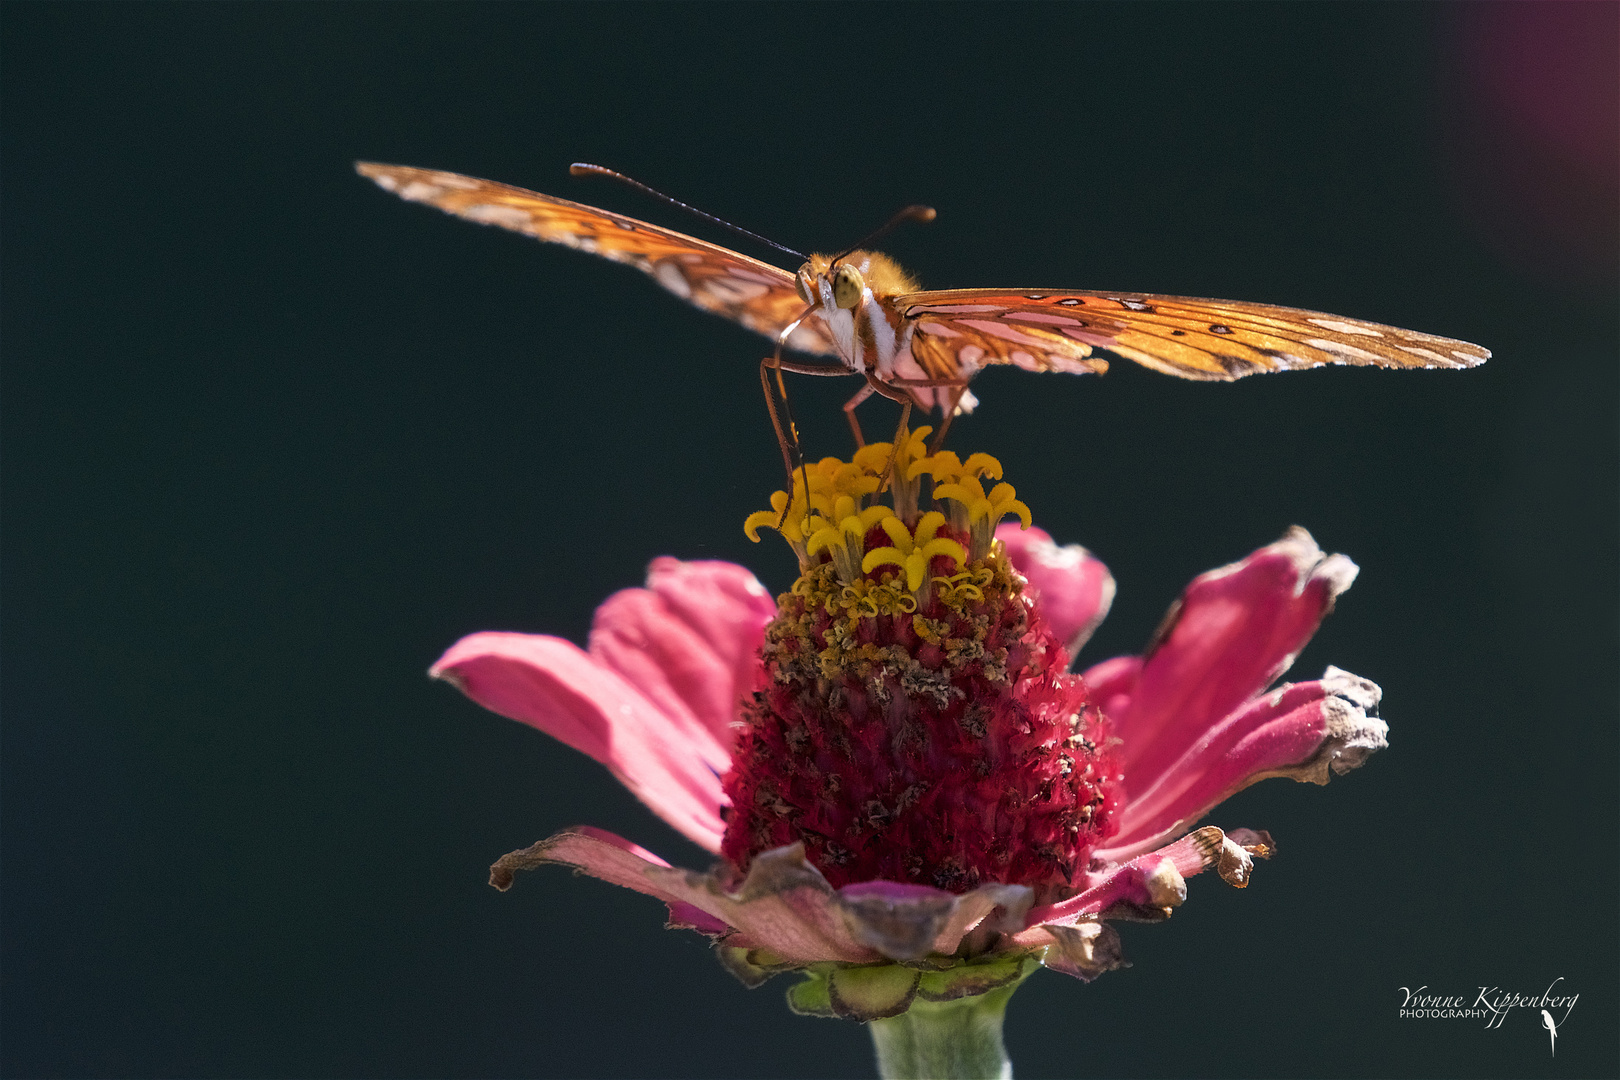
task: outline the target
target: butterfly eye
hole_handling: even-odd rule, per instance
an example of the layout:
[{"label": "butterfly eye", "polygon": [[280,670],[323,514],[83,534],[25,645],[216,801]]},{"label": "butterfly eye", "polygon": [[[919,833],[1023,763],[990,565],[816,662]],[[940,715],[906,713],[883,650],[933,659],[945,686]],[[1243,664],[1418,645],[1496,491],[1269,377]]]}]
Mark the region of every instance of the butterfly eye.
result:
[{"label": "butterfly eye", "polygon": [[841,264],[838,269],[833,284],[834,299],[839,308],[848,309],[855,307],[859,301],[865,286],[861,272],[849,264]]},{"label": "butterfly eye", "polygon": [[814,305],[816,301],[812,284],[812,279],[808,263],[798,271],[796,278],[796,286],[799,297],[808,305]]}]

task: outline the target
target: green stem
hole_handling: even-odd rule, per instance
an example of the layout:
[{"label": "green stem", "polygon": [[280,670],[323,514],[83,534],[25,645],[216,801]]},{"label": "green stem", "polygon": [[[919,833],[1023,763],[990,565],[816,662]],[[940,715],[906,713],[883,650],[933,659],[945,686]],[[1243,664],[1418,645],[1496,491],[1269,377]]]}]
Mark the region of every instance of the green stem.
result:
[{"label": "green stem", "polygon": [[1009,1080],[1013,1073],[1002,1036],[1006,1004],[1018,983],[982,995],[941,1002],[915,1001],[907,1012],[891,1018],[871,1021],[869,1025],[876,1051],[879,1074],[886,1080]]}]

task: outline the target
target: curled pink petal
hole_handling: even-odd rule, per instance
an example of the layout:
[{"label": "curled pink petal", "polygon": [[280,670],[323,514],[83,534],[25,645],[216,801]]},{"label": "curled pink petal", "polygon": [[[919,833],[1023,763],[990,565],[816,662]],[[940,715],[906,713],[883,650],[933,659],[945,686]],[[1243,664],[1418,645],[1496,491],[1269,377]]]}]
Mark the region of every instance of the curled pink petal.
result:
[{"label": "curled pink petal", "polygon": [[656,704],[618,673],[566,640],[542,635],[489,632],[469,635],[451,647],[429,672],[451,683],[476,702],[504,716],[530,724],[605,764],[634,794],[678,830],[711,851],[717,851],[724,828],[719,811],[722,800],[720,776],[729,766],[729,755],[720,752],[713,737],[697,742],[691,718],[672,713]]},{"label": "curled pink petal", "polygon": [[737,931],[725,939],[728,945],[766,949],[790,961],[805,963],[830,960],[863,963],[882,959],[881,953],[855,939],[839,910],[834,892],[823,876],[804,859],[802,844],[761,853],[753,862],[747,875],[733,892],[720,878],[675,869],[647,871],[657,887],[727,923]]},{"label": "curled pink petal", "polygon": [[[1242,830],[1229,836],[1220,829],[1209,825],[1159,849],[1106,869],[1082,892],[1063,901],[1031,910],[1026,919],[1032,930],[1048,924],[1071,925],[1096,917],[1158,920],[1165,917],[1186,899],[1185,879],[1214,865],[1224,880],[1237,887],[1246,887],[1254,856],[1269,857],[1275,847],[1267,834]],[[1015,943],[1032,945],[1040,943],[1040,936],[1027,931],[1013,937]]]},{"label": "curled pink petal", "polygon": [[1040,962],[1047,968],[1089,982],[1105,972],[1131,966],[1123,957],[1122,945],[1117,932],[1107,923],[1091,920],[1082,920],[1071,924],[1045,924],[1032,928],[1019,936],[1025,947],[1037,948],[1045,946]]},{"label": "curled pink petal", "polygon": [[673,928],[689,928],[713,936],[728,934],[731,929],[725,922],[660,885],[648,872],[671,870],[670,864],[651,852],[609,831],[589,826],[577,826],[554,835],[531,846],[504,855],[491,866],[489,883],[499,891],[511,889],[516,871],[535,869],[548,864],[567,866],[602,880],[662,899],[669,908],[669,925]]},{"label": "curled pink petal", "polygon": [[1186,830],[1214,806],[1254,782],[1277,775],[1324,785],[1331,774],[1342,774],[1360,765],[1371,753],[1386,746],[1387,725],[1374,715],[1380,696],[1379,688],[1369,681],[1331,667],[1320,681],[1285,685],[1253,701],[1215,726],[1192,746],[1146,790],[1135,793],[1120,817],[1120,830],[1098,857],[1123,861]]},{"label": "curled pink petal", "polygon": [[1290,665],[1339,594],[1349,587],[1357,572],[1354,563],[1340,555],[1324,556],[1307,531],[1295,526],[1284,538],[1239,562],[1197,577],[1172,609],[1148,650],[1132,688],[1116,690],[1111,696],[1127,700],[1108,715],[1123,743],[1121,751],[1127,783],[1136,791],[1151,783],[1216,723],[1273,682]]},{"label": "curled pink petal", "polygon": [[649,851],[607,830],[589,826],[578,826],[558,833],[529,847],[508,853],[491,865],[489,884],[503,893],[513,887],[515,871],[532,869],[548,864],[568,866],[597,878],[675,903],[679,899],[663,893],[650,883],[644,874],[647,868],[668,869],[670,864]]},{"label": "curled pink petal", "polygon": [[731,932],[731,928],[721,920],[684,901],[673,901],[668,903],[669,918],[666,923],[666,929],[690,929],[714,938],[722,937]]},{"label": "curled pink petal", "polygon": [[1054,634],[1063,642],[1072,658],[1107,615],[1116,591],[1114,580],[1104,564],[1079,545],[1058,546],[1044,530],[1037,527],[1022,529],[1016,524],[1008,523],[997,528],[996,537],[1002,542],[1013,565],[1028,580],[1030,588]]}]

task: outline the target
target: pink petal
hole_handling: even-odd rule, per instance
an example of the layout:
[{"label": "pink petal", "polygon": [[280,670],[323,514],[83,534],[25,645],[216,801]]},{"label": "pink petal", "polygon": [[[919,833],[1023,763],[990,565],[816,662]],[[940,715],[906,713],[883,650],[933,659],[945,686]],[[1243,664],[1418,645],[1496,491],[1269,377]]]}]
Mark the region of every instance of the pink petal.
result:
[{"label": "pink petal", "polygon": [[729,758],[712,735],[695,727],[691,718],[664,710],[613,670],[565,640],[549,636],[489,632],[470,635],[453,645],[429,672],[454,684],[473,700],[502,715],[533,725],[608,766],[633,793],[678,830],[709,850],[718,852],[724,829],[719,810],[723,798],[720,777],[729,766]]},{"label": "pink petal", "polygon": [[646,588],[624,590],[609,598],[596,612],[588,650],[669,712],[682,714],[716,741],[728,764],[740,699],[754,690],[762,671],[757,655],[767,621],[774,616],[777,605],[767,590],[743,567],[720,561],[686,562],[663,556],[650,563]]},{"label": "pink petal", "polygon": [[504,892],[512,887],[515,872],[549,864],[568,866],[603,880],[663,899],[669,907],[671,924],[715,935],[727,933],[730,928],[707,913],[660,889],[647,876],[648,870],[668,869],[670,864],[651,852],[609,831],[589,826],[579,826],[554,835],[527,848],[508,853],[491,866],[489,883]]},{"label": "pink petal", "polygon": [[1064,642],[1072,658],[1106,616],[1115,595],[1115,582],[1104,564],[1079,545],[1057,546],[1048,533],[1037,527],[1022,529],[1015,523],[998,526],[996,537],[1001,540],[1014,567],[1028,579],[1031,591],[1055,635]]},{"label": "pink petal", "polygon": [[1243,707],[1206,733],[1148,789],[1134,793],[1121,815],[1119,831],[1097,856],[1111,861],[1129,858],[1185,831],[1219,802],[1256,781],[1278,775],[1325,785],[1331,773],[1342,774],[1360,765],[1372,752],[1386,745],[1387,725],[1373,715],[1381,694],[1376,684],[1331,667],[1320,681],[1285,685]]},{"label": "pink petal", "polygon": [[1134,656],[1120,656],[1102,662],[1086,670],[1082,676],[1091,694],[1093,703],[1110,719],[1127,711],[1143,664],[1142,658]]},{"label": "pink petal", "polygon": [[1162,919],[1186,899],[1185,879],[1215,865],[1225,881],[1238,887],[1246,886],[1254,856],[1269,857],[1273,847],[1267,835],[1238,830],[1230,836],[1209,825],[1169,845],[1097,874],[1086,890],[1064,901],[1031,910],[1026,918],[1030,929],[1012,937],[1015,943],[1032,947],[1046,942],[1037,931],[1045,924],[1072,925],[1097,917],[1120,917],[1140,919]]},{"label": "pink petal", "polygon": [[498,713],[533,725],[606,764],[633,792],[675,827],[711,851],[717,851],[725,828],[719,817],[721,778],[729,769],[739,700],[752,690],[761,673],[755,654],[776,604],[748,570],[726,562],[683,562],[664,556],[650,564],[647,588],[626,589],[609,598],[596,612],[588,656],[566,641],[546,636],[489,633],[473,635],[457,643],[429,673],[456,683],[468,696]]},{"label": "pink petal", "polygon": [[1288,668],[1338,596],[1354,581],[1356,566],[1342,555],[1324,556],[1306,530],[1295,527],[1280,541],[1258,551],[1241,562],[1199,576],[1188,587],[1149,646],[1133,686],[1110,691],[1116,708],[1107,712],[1123,744],[1119,750],[1128,785],[1139,791],[1156,782],[1162,772],[1215,724],[1274,681]]}]

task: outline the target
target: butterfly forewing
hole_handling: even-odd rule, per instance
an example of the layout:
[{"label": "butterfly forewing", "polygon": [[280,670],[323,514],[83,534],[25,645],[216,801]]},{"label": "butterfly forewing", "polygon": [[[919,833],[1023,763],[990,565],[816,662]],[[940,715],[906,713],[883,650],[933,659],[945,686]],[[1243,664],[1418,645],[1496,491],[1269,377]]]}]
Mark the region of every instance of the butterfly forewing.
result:
[{"label": "butterfly forewing", "polygon": [[[792,273],[717,245],[632,218],[520,188],[450,172],[364,162],[356,170],[403,199],[424,203],[471,221],[498,226],[631,265],[652,276],[669,291],[703,309],[731,319],[760,334],[775,337],[804,310]],[[803,352],[832,355],[837,352],[819,320],[805,319],[790,338],[788,345]]]},{"label": "butterfly forewing", "polygon": [[1093,293],[970,289],[912,293],[893,297],[892,303],[914,326],[911,351],[934,378],[961,377],[986,364],[1011,364],[1033,370],[1106,371],[1106,362],[1091,355],[1098,347],[1164,373],[1200,380],[1230,380],[1260,372],[1340,364],[1409,368],[1472,367],[1485,361],[1490,352],[1469,343],[1313,311],[1242,302],[1130,293]]}]

